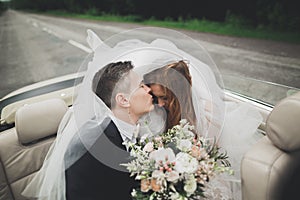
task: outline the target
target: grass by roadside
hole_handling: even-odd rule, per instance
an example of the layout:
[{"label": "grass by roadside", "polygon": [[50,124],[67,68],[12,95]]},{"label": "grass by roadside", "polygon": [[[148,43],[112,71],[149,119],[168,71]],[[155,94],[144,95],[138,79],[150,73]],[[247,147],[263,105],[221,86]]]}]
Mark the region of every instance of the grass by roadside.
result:
[{"label": "grass by roadside", "polygon": [[130,16],[104,15],[82,14],[69,13],[62,11],[49,11],[43,14],[48,14],[52,15],[85,19],[107,21],[121,22],[132,23],[137,23],[145,25],[164,27],[169,28],[173,28],[213,33],[217,34],[233,36],[238,37],[243,37],[252,38],[263,39],[293,43],[300,44],[300,32],[282,32],[271,30],[267,28],[263,27],[259,28],[259,29],[248,26],[241,25],[237,22],[229,22],[225,23],[209,21],[204,19],[200,20],[199,19],[181,20],[176,21],[165,19],[167,20],[158,20],[154,19],[144,20],[141,19],[137,16]]}]

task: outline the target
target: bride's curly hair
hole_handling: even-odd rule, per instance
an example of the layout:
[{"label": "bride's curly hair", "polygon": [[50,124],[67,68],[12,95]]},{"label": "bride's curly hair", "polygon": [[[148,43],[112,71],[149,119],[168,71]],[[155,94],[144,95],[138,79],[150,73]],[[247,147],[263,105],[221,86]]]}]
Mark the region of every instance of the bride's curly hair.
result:
[{"label": "bride's curly hair", "polygon": [[164,91],[166,104],[165,107],[167,110],[167,122],[166,129],[169,129],[178,124],[181,119],[187,119],[192,125],[196,125],[196,117],[193,105],[192,98],[192,79],[189,70],[188,64],[185,61],[181,60],[174,63],[168,64],[160,68],[154,70],[144,75],[144,82],[150,86],[156,84],[160,85],[162,90]]}]

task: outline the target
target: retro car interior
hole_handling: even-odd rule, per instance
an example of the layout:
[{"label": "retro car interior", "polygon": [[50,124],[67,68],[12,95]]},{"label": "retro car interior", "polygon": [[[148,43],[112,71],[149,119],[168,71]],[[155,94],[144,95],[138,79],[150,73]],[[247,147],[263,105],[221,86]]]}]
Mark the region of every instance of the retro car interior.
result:
[{"label": "retro car interior", "polygon": [[21,193],[30,179],[41,166],[51,144],[55,138],[55,135],[58,129],[59,124],[64,114],[67,110],[67,106],[63,100],[59,99],[50,99],[21,107],[16,113],[15,120],[15,127],[4,131],[0,133],[0,200],[25,199],[21,194]]},{"label": "retro car interior", "polygon": [[[299,178],[300,154],[300,92],[284,99],[275,105],[272,111],[267,109],[259,108],[266,122],[261,125],[260,128],[264,136],[247,152],[242,161],[241,169],[242,195],[244,200],[271,200],[284,199],[294,192],[294,186],[299,185],[299,179],[295,178],[297,174]],[[50,98],[37,102],[32,102],[18,108],[14,115],[14,126],[5,130],[0,132],[0,200],[21,200],[26,199],[20,194],[26,185],[41,166],[49,148],[55,138],[60,121],[70,105],[61,98]],[[230,96],[227,100],[236,101],[240,100]],[[294,182],[290,182],[294,178]]]},{"label": "retro car interior", "polygon": [[277,104],[267,118],[266,127],[266,135],[245,154],[241,164],[242,192],[243,200],[267,200],[290,199],[299,199],[298,193],[300,182],[300,101],[300,93],[297,93],[284,99]]}]

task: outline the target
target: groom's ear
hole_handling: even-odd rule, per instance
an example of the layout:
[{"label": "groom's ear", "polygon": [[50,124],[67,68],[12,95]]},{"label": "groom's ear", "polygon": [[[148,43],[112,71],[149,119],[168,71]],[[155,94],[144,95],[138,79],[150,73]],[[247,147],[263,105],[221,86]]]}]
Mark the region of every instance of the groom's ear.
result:
[{"label": "groom's ear", "polygon": [[121,107],[128,108],[130,106],[129,102],[129,98],[127,98],[127,96],[123,93],[117,93],[116,98],[115,96],[116,104]]}]

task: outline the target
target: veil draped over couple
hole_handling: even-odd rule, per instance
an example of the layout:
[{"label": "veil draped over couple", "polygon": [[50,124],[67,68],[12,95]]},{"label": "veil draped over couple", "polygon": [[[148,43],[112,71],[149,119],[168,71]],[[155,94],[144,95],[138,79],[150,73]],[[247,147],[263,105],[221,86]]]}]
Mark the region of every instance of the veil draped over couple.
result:
[{"label": "veil draped over couple", "polygon": [[[246,104],[226,101],[221,77],[213,61],[201,46],[190,38],[180,33],[166,29],[150,28],[141,28],[115,35],[103,42],[93,31],[88,30],[87,41],[93,52],[82,65],[78,74],[84,74],[76,79],[74,94],[74,104],[67,112],[61,122],[56,139],[50,148],[41,168],[31,180],[22,194],[27,197],[42,199],[92,199],[100,194],[102,198],[120,199],[118,195],[125,195],[123,199],[130,199],[128,191],[136,184],[124,167],[119,164],[126,162],[129,156],[128,147],[122,147],[122,141],[130,140],[134,142],[155,136],[178,124],[181,119],[186,119],[191,124],[195,126],[195,137],[203,137],[214,140],[226,151],[234,171],[234,175],[219,176],[209,182],[206,193],[208,199],[241,199],[240,164],[243,155],[251,145],[257,141],[257,129],[262,120],[258,111]],[[114,128],[122,140],[116,140],[114,136],[106,134]],[[127,113],[113,109],[114,104],[119,104],[125,108]],[[104,97],[101,93],[109,93],[111,97]],[[123,95],[118,95],[121,90],[126,91]],[[113,193],[106,191],[110,186]],[[122,70],[127,70],[122,76]],[[119,79],[114,83],[114,78]],[[149,95],[151,101],[149,105]]]}]

